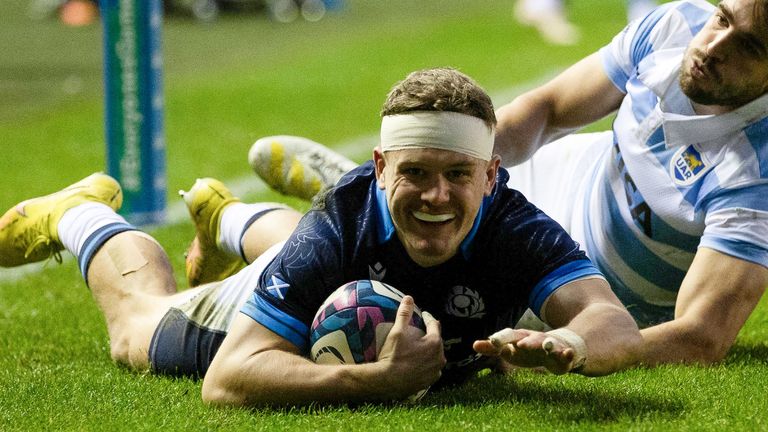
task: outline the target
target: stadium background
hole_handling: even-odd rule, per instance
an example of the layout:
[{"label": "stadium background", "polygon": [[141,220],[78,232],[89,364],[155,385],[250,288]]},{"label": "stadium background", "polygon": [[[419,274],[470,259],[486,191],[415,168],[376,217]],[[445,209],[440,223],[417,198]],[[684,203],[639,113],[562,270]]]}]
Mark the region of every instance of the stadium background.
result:
[{"label": "stadium background", "polygon": [[[205,24],[186,17],[168,16],[163,29],[165,108],[169,203],[168,224],[150,229],[166,248],[183,287],[183,251],[194,233],[174,192],[189,187],[196,177],[213,176],[233,184],[248,199],[281,200],[252,175],[246,161],[247,149],[259,137],[272,134],[303,135],[335,147],[360,162],[367,157],[379,124],[378,112],[389,87],[413,69],[451,65],[471,75],[492,94],[497,106],[603,45],[626,24],[623,0],[582,0],[569,2],[570,17],[582,29],[583,40],[574,47],[547,46],[535,32],[514,22],[510,0],[348,0],[345,8],[317,22],[276,23],[262,14],[222,14],[215,22]],[[200,401],[200,382],[133,373],[111,364],[103,322],[71,259],[60,266],[53,262],[20,270],[0,269],[0,430],[434,430],[570,429],[609,430],[755,430],[768,428],[768,402],[764,394],[768,373],[768,318],[764,300],[750,319],[725,363],[714,367],[678,366],[634,370],[599,379],[520,372],[508,377],[483,376],[464,387],[427,396],[419,406],[375,405],[268,410],[210,409]],[[101,26],[67,27],[54,19],[30,20],[26,0],[4,0],[0,5],[0,206],[3,210],[25,198],[55,190],[105,166]],[[608,128],[609,118],[592,129]],[[307,204],[288,200],[303,209]]]}]

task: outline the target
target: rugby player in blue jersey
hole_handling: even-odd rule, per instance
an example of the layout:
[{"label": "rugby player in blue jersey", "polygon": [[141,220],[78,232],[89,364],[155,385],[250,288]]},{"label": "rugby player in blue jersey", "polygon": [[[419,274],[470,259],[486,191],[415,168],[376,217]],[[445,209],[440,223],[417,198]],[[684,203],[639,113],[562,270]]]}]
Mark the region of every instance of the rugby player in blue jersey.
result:
[{"label": "rugby player in blue jersey", "polygon": [[[523,192],[525,196],[559,223],[579,242],[641,327],[644,340],[643,363],[692,362],[706,364],[722,360],[768,284],[768,122],[768,0],[726,0],[714,6],[702,0],[667,3],[630,24],[605,47],[572,66],[550,82],[519,97],[498,110],[496,149],[510,169],[510,186]],[[302,192],[311,190],[311,181],[331,183],[351,163],[316,144],[298,138],[280,137],[258,141],[252,150],[252,165],[267,181],[292,194],[302,195],[288,185],[289,176],[273,175],[262,168],[274,159],[267,144],[279,140],[285,160],[296,161],[306,168]],[[577,129],[616,111],[612,131],[593,134],[571,134]],[[538,325],[529,319],[524,326]]]},{"label": "rugby player in blue jersey", "polygon": [[[76,255],[82,272],[107,321],[113,360],[138,369],[150,369],[158,373],[204,376],[203,398],[213,404],[261,406],[338,401],[398,400],[436,383],[459,383],[479,369],[503,360],[514,365],[543,367],[555,373],[605,374],[636,364],[641,339],[637,326],[598,271],[565,231],[518,192],[506,187],[507,175],[493,152],[495,117],[489,96],[468,77],[452,69],[434,69],[412,73],[389,93],[382,115],[381,142],[373,151],[373,159],[348,173],[303,216],[278,204],[242,204],[218,181],[202,178],[184,195],[198,232],[190,252],[187,271],[191,284],[199,287],[177,293],[172,271],[162,247],[114,213],[121,203],[120,186],[108,176],[95,174],[55,194],[19,203],[0,219],[0,266],[14,266],[55,256],[64,248]],[[310,323],[322,302],[340,285],[361,278],[387,282],[408,294],[400,306],[397,320],[376,362],[356,365],[317,365],[307,358]],[[528,307],[555,329],[547,332],[507,329]],[[426,336],[408,324],[415,303],[428,312]],[[242,260],[251,264],[236,272]]]}]

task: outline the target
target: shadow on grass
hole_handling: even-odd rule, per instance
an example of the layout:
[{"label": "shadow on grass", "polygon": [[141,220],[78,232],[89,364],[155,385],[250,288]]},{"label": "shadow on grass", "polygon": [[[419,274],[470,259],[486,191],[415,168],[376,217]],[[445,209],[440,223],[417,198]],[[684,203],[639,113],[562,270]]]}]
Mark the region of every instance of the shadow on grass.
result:
[{"label": "shadow on grass", "polygon": [[740,343],[732,347],[723,363],[725,365],[732,365],[736,364],[749,365],[768,365],[768,345],[761,343],[750,343],[748,344]]},{"label": "shadow on grass", "polygon": [[579,383],[561,383],[557,377],[543,374],[541,382],[535,378],[518,380],[513,376],[509,377],[490,375],[473,380],[463,386],[448,389],[435,393],[428,403],[433,406],[449,407],[458,405],[472,407],[503,404],[530,409],[537,412],[546,411],[549,419],[557,419],[564,422],[611,422],[623,418],[642,418],[651,416],[655,418],[676,417],[684,411],[685,403],[674,396],[644,393],[643,386],[630,386],[628,381],[618,383],[590,379],[589,384],[584,386]]},{"label": "shadow on grass", "polygon": [[[559,422],[566,424],[584,423],[589,424],[618,422],[622,419],[652,418],[656,419],[680,417],[686,409],[685,404],[673,394],[649,396],[643,386],[630,386],[628,381],[599,382],[590,380],[564,383],[552,375],[542,375],[542,380],[538,381],[536,376],[527,376],[520,380],[513,376],[487,375],[470,381],[466,384],[431,392],[418,404],[390,403],[338,404],[313,404],[301,407],[255,409],[251,410],[254,414],[279,413],[283,415],[324,415],[341,411],[362,414],[404,410],[413,411],[441,409],[453,410],[457,407],[480,411],[489,409],[497,413],[501,409],[513,412],[545,413],[544,423]],[[585,387],[583,382],[590,382]]]}]

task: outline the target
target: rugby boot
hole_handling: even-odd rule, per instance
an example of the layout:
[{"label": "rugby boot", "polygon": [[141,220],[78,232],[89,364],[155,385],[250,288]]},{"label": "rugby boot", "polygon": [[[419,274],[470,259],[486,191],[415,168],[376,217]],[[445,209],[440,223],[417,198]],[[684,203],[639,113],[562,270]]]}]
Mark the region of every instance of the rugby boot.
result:
[{"label": "rugby boot", "polygon": [[342,175],[357,166],[357,164],[323,145],[303,137],[289,136],[270,136],[258,140],[252,145],[248,156],[249,162],[254,171],[272,188],[284,194],[301,198],[307,200],[311,200],[322,190],[334,185]]},{"label": "rugby boot", "polygon": [[235,273],[242,268],[245,264],[241,257],[231,255],[219,246],[219,228],[224,209],[229,205],[240,201],[228,189],[222,182],[211,178],[198,179],[188,192],[179,191],[185,202],[196,228],[196,235],[186,253],[186,276],[190,287],[221,280]]},{"label": "rugby boot", "polygon": [[123,198],[120,186],[116,180],[104,173],[95,173],[55,193],[21,202],[7,211],[0,219],[0,266],[12,267],[44,260],[52,257],[58,262],[62,261],[61,252],[63,248],[58,233],[58,224],[63,214],[68,210],[78,205],[89,202],[97,202],[105,204],[116,211],[121,207]]}]

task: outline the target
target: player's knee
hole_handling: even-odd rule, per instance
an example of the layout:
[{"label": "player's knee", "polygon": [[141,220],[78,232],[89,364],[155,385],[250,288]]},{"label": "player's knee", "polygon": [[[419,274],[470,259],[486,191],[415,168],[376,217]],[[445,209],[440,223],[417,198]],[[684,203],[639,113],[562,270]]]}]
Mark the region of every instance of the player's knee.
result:
[{"label": "player's knee", "polygon": [[124,335],[120,335],[118,336],[113,336],[110,341],[110,354],[113,361],[124,366],[131,366],[130,357],[130,343],[129,338]]},{"label": "player's knee", "polygon": [[134,370],[142,371],[147,370],[150,366],[148,355],[148,347],[138,345],[134,342],[130,342],[128,338],[124,338],[110,344],[110,352],[112,360],[116,363]]}]

